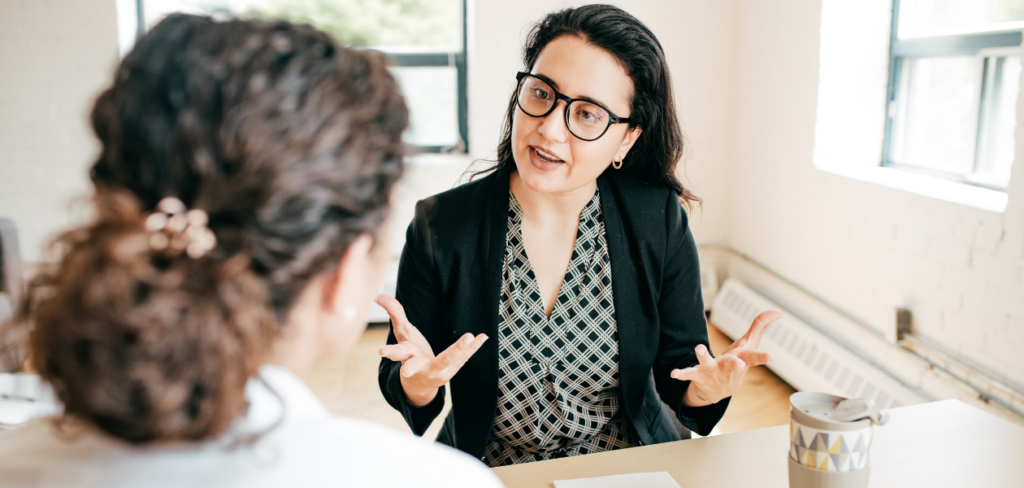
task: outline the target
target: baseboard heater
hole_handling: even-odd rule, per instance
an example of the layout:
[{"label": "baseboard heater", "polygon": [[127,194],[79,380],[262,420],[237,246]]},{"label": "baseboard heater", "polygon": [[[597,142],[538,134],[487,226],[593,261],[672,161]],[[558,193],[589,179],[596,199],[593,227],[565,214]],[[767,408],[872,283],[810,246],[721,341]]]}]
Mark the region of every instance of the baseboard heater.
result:
[{"label": "baseboard heater", "polygon": [[854,398],[862,397],[872,399],[883,409],[926,402],[924,398],[894,379],[886,372],[860,358],[838,343],[792,315],[762,295],[735,279],[729,278],[717,292],[711,310],[711,320],[724,334],[735,340],[746,332],[755,317],[761,312],[772,309],[781,311],[785,317],[769,326],[764,335],[759,349],[774,354],[775,360],[766,366],[797,390],[819,391]]}]

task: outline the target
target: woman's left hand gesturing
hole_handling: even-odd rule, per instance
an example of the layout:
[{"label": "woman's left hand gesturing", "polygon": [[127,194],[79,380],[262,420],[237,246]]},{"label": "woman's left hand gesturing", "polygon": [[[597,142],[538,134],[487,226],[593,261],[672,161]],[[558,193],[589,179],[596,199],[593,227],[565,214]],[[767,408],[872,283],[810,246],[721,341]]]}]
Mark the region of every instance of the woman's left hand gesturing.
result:
[{"label": "woman's left hand gesturing", "polygon": [[687,406],[698,407],[716,403],[732,395],[739,388],[747,368],[764,364],[774,359],[771,354],[757,351],[762,335],[769,324],[782,318],[782,314],[771,309],[758,315],[746,333],[732,344],[718,358],[713,358],[704,345],[700,344],[695,348],[699,364],[693,367],[673,370],[671,375],[674,379],[691,382],[684,397],[684,402]]}]

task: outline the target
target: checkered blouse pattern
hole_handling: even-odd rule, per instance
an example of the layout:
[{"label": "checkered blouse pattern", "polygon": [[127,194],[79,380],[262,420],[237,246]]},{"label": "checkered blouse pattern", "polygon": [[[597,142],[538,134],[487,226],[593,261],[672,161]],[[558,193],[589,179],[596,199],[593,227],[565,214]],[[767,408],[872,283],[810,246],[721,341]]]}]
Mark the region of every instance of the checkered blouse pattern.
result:
[{"label": "checkered blouse pattern", "polygon": [[619,389],[617,329],[612,291],[612,277],[599,192],[594,195],[581,213],[573,254],[550,319],[546,315],[536,278],[524,249],[521,226],[522,212],[514,196],[510,196],[500,309],[499,342],[499,391],[497,413],[485,457],[486,462],[493,467],[590,453],[634,446],[640,444],[619,412],[621,394]]}]

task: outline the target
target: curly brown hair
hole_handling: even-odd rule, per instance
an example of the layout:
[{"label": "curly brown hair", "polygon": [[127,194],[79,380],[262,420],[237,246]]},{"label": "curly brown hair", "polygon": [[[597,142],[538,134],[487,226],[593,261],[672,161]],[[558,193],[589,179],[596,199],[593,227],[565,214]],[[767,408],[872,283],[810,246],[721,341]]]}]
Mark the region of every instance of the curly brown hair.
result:
[{"label": "curly brown hair", "polygon": [[[168,17],[143,37],[116,70],[114,82],[95,102],[91,122],[103,148],[90,173],[96,188],[93,222],[62,234],[54,242],[60,262],[34,282],[17,323],[29,336],[29,364],[53,385],[68,417],[83,420],[118,438],[134,443],[211,438],[222,432],[246,408],[245,385],[263,363],[297,295],[318,275],[333,272],[343,253],[360,234],[375,232],[388,214],[390,190],[403,171],[404,146],[400,137],[408,123],[407,108],[381,54],[339,46],[330,36],[308,25],[254,20],[216,21],[208,17],[178,14]],[[143,221],[162,198],[176,196],[189,208],[205,210],[217,247],[201,258],[169,257],[151,250]]]}]

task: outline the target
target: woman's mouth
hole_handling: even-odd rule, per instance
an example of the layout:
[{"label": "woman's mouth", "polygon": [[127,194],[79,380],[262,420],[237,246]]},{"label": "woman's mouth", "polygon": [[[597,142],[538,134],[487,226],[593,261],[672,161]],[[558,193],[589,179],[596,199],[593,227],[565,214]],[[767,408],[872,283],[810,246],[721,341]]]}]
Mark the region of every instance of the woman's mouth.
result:
[{"label": "woman's mouth", "polygon": [[566,162],[564,161],[553,154],[535,146],[530,146],[529,148],[530,158],[533,165],[542,170],[547,171],[551,171],[556,169]]}]

